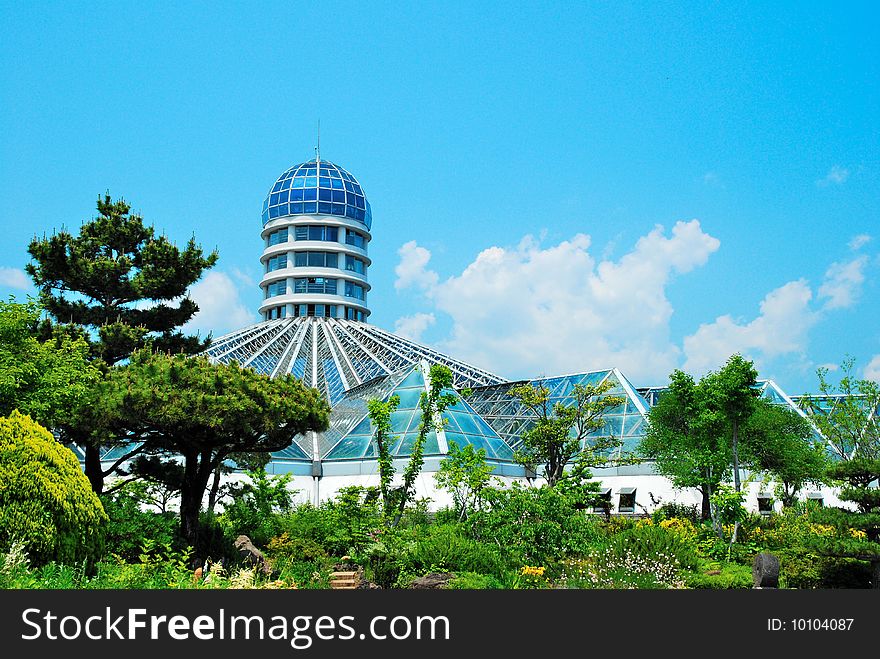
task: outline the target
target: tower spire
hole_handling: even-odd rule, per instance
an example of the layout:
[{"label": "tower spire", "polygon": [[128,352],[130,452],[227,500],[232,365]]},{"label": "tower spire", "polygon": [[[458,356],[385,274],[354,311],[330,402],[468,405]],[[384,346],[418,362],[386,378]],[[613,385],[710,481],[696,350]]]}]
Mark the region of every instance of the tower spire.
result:
[{"label": "tower spire", "polygon": [[316,156],[316,161],[320,161],[320,120],[318,120],[317,127],[317,143],[315,148]]}]

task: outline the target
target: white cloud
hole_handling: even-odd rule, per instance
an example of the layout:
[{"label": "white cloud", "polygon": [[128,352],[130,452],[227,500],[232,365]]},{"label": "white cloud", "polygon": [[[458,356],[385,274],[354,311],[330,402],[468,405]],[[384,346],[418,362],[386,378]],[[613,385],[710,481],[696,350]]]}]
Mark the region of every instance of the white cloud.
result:
[{"label": "white cloud", "polygon": [[714,322],[700,325],[696,332],[683,340],[686,359],[683,369],[695,375],[701,375],[712,369],[719,368],[731,354],[738,352],[758,362],[787,354],[802,354],[806,351],[808,330],[818,321],[818,314],[810,309],[810,302],[813,296],[811,289],[805,280],[801,279],[786,284],[768,293],[760,304],[759,315],[749,322],[737,321],[729,315],[720,316]]},{"label": "white cloud", "polygon": [[417,245],[416,241],[411,241],[404,244],[398,251],[401,260],[394,270],[397,277],[394,284],[396,290],[400,290],[410,287],[415,287],[426,290],[437,284],[438,276],[435,272],[425,269],[431,257],[430,251]]},{"label": "white cloud", "polygon": [[860,234],[855,236],[854,236],[848,244],[849,248],[853,251],[857,251],[871,240],[873,238],[867,234]]},{"label": "white cloud", "polygon": [[706,186],[716,188],[724,189],[725,187],[717,173],[710,171],[705,173],[702,177],[702,181]]},{"label": "white cloud", "polygon": [[435,323],[436,319],[433,313],[417,313],[410,316],[405,316],[398,319],[395,323],[395,333],[403,337],[415,341],[420,341],[423,333],[429,327]]},{"label": "white cloud", "polygon": [[852,306],[857,300],[861,292],[861,286],[865,279],[863,271],[868,262],[868,256],[862,256],[846,263],[832,263],[827,270],[822,284],[818,290],[819,298],[828,298],[823,308],[828,309],[844,308]]},{"label": "white cloud", "polygon": [[832,184],[837,185],[843,184],[848,178],[850,173],[848,169],[836,165],[830,168],[828,173],[824,178],[817,181],[817,185],[820,187],[827,187]]},{"label": "white cloud", "polygon": [[880,354],[874,356],[864,369],[864,379],[871,380],[880,383]]},{"label": "white cloud", "polygon": [[663,381],[676,365],[681,351],[669,340],[669,322],[673,310],[666,296],[666,286],[675,274],[686,273],[705,263],[721,242],[702,231],[699,221],[677,222],[669,235],[659,226],[638,240],[634,248],[618,260],[597,262],[590,253],[591,239],[583,233],[547,249],[529,235],[516,248],[488,247],[461,274],[440,282],[436,273],[426,269],[431,253],[411,242],[400,248],[399,280],[421,286],[438,311],[448,314],[454,323],[450,337],[439,347],[461,359],[511,377],[574,372],[616,366],[640,381]]},{"label": "white cloud", "polygon": [[0,286],[4,286],[15,289],[26,291],[32,289],[32,282],[25,272],[17,268],[5,267],[0,267]]},{"label": "white cloud", "polygon": [[213,332],[214,337],[256,322],[256,316],[242,302],[239,290],[231,277],[222,271],[212,271],[190,288],[189,295],[199,306],[199,310],[195,315],[182,329],[186,332],[198,331]]}]

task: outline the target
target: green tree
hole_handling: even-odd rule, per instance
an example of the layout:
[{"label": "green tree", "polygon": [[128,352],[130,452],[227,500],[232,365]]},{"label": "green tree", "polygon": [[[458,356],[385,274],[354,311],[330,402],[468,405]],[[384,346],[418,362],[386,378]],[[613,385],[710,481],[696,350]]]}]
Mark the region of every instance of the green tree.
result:
[{"label": "green tree", "polygon": [[[149,344],[158,350],[192,354],[203,350],[208,341],[182,334],[179,330],[198,310],[197,304],[186,295],[188,288],[199,279],[204,271],[214,265],[218,257],[216,251],[206,256],[192,237],[182,251],[163,236],[156,236],[154,228],[144,224],[141,216],[130,212],[130,206],[122,200],[114,201],[107,195],[97,202],[98,217],[83,223],[77,236],[63,230],[48,237],[33,238],[28,248],[33,261],[25,266],[40,292],[40,302],[57,323],[76,325],[84,329],[89,340],[91,356],[109,366],[119,363],[139,348]],[[98,419],[89,414],[90,406],[84,406],[81,416],[69,420],[58,427],[65,439],[82,447],[85,453],[85,470],[94,490],[100,494],[107,471],[101,467],[101,443],[109,441]]]},{"label": "green tree", "polygon": [[621,440],[609,435],[593,437],[587,446],[587,437],[605,426],[604,415],[606,411],[624,403],[626,397],[607,394],[615,386],[609,379],[597,385],[575,384],[569,396],[574,400],[569,406],[561,402],[551,403],[549,389],[541,385],[522,384],[514,387],[507,393],[519,401],[534,416],[534,422],[522,435],[522,445],[515,455],[516,461],[533,471],[541,463],[544,467],[543,474],[549,486],[553,487],[563,476],[566,465],[584,448],[599,460],[594,466],[598,466],[609,453],[620,446]]},{"label": "green tree", "polygon": [[813,441],[813,427],[805,418],[793,410],[775,405],[764,399],[758,399],[754,411],[743,430],[746,456],[749,463],[755,469],[766,473],[778,483],[777,494],[785,508],[794,505],[801,490],[808,484],[821,485],[829,464],[826,448],[822,443]]},{"label": "green tree", "polygon": [[446,365],[436,364],[429,367],[427,392],[422,393],[419,400],[421,418],[417,436],[410,451],[410,457],[401,477],[402,483],[396,488],[391,487],[394,477],[394,467],[388,446],[392,438],[391,415],[399,404],[399,397],[393,395],[386,403],[375,399],[368,402],[368,413],[374,428],[374,440],[377,445],[381,497],[386,521],[391,527],[397,526],[408,503],[414,500],[415,492],[415,483],[424,463],[424,446],[429,432],[443,429],[442,414],[448,407],[457,403],[459,397],[451,391],[453,380],[452,371]]},{"label": "green tree", "polygon": [[90,388],[99,380],[100,372],[88,359],[88,345],[85,341],[58,328],[45,342],[37,339],[37,330],[40,319],[40,307],[34,302],[20,304],[11,302],[0,302],[0,415],[6,416],[16,409],[49,428],[67,420],[87,400]]},{"label": "green tree", "polygon": [[802,398],[802,403],[814,424],[819,428],[836,458],[827,471],[827,477],[833,482],[841,484],[839,499],[854,503],[857,511],[841,510],[836,512],[838,524],[861,531],[865,539],[855,548],[851,539],[837,547],[826,548],[826,552],[837,556],[869,561],[872,567],[872,586],[880,589],[880,489],[876,486],[880,478],[880,426],[877,421],[880,410],[880,385],[874,381],[857,378],[854,373],[854,359],[846,358],[841,367],[841,378],[836,386],[828,380],[828,369],[818,368],[819,396]]},{"label": "green tree", "polygon": [[92,491],[73,453],[57,442],[48,430],[17,411],[12,411],[8,417],[0,417],[0,549],[7,550],[14,541],[23,541],[30,560],[39,565],[51,561],[69,564],[83,562],[91,563],[99,559],[103,548],[107,517],[99,499]]},{"label": "green tree", "polygon": [[759,394],[755,386],[757,382],[757,373],[751,361],[745,360],[740,354],[733,354],[718,372],[710,372],[700,382],[700,386],[705,392],[705,399],[708,405],[708,412],[717,416],[730,435],[731,456],[735,491],[741,492],[739,439],[742,426],[748,422],[755,409],[755,402]]},{"label": "green tree", "polygon": [[199,514],[210,478],[219,464],[235,453],[269,453],[287,448],[296,434],[327,429],[330,408],[317,390],[305,387],[301,381],[289,375],[273,379],[235,364],[216,364],[202,356],[169,355],[144,349],[133,354],[129,363],[112,371],[102,402],[101,412],[128,441],[142,442],[145,453],[182,461],[180,517],[182,535],[191,546],[197,547]]},{"label": "green tree", "polygon": [[649,412],[649,422],[647,431],[637,450],[644,458],[653,460],[657,471],[670,479],[675,488],[697,488],[702,494],[701,518],[705,521],[711,517],[711,496],[728,477],[732,463],[731,449],[719,427],[717,416],[712,413],[707,402],[704,388],[698,386],[690,375],[676,369],[671,375],[669,386]]},{"label": "green tree", "polygon": [[484,448],[476,449],[470,443],[460,448],[455,441],[450,441],[447,455],[435,476],[435,481],[439,487],[448,491],[451,495],[460,521],[466,520],[471,513],[481,507],[485,490],[489,486],[494,468],[486,464],[486,452]]}]

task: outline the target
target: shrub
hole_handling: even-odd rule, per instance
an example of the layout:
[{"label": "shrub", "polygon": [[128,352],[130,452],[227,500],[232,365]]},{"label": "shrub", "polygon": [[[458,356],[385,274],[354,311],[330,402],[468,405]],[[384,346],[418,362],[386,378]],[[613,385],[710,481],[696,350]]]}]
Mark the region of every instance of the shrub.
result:
[{"label": "shrub", "polygon": [[607,543],[607,550],[619,559],[640,558],[650,559],[654,557],[664,556],[675,565],[676,569],[693,569],[698,564],[699,560],[695,542],[696,530],[689,527],[689,523],[669,524],[654,525],[650,519],[645,519],[612,536]]},{"label": "shrub", "polygon": [[53,560],[64,563],[95,562],[103,551],[107,517],[98,497],[94,494],[73,453],[55,440],[49,431],[15,410],[9,417],[0,418],[0,548],[8,549],[16,538],[24,542],[24,549],[33,564],[40,565]]},{"label": "shrub", "polygon": [[497,548],[474,540],[465,536],[461,527],[454,525],[443,525],[430,528],[427,534],[409,545],[404,567],[406,571],[418,575],[433,571],[440,572],[472,572],[499,575],[503,570],[501,557]]},{"label": "shrub", "polygon": [[523,487],[517,483],[508,488],[486,488],[484,495],[488,507],[474,512],[467,520],[467,529],[472,537],[495,544],[503,551],[508,562],[513,565],[548,565],[568,555],[586,555],[601,537],[597,520],[588,514],[573,508],[571,499],[549,487]]},{"label": "shrub", "polygon": [[287,487],[291,479],[291,474],[276,476],[268,475],[264,470],[248,471],[249,481],[230,487],[229,493],[233,501],[226,506],[220,518],[220,522],[228,536],[233,539],[242,534],[247,535],[256,546],[264,546],[275,536],[281,532],[281,521],[279,515],[288,512],[292,507],[292,493]]},{"label": "shrub", "polygon": [[151,512],[143,510],[141,501],[136,494],[123,487],[112,495],[102,496],[102,502],[108,517],[108,522],[106,535],[107,545],[114,554],[127,561],[136,561],[140,553],[143,539],[148,538],[159,543],[169,545],[174,544],[179,523],[176,514]]},{"label": "shrub", "polygon": [[695,526],[699,525],[700,521],[700,510],[696,504],[690,505],[674,502],[668,502],[656,509],[652,515],[653,521],[658,524],[664,520],[676,518],[679,519],[687,520]]},{"label": "shrub", "polygon": [[500,589],[504,587],[501,581],[494,576],[481,574],[473,572],[460,572],[446,584],[446,589],[457,590],[471,590]]},{"label": "shrub", "polygon": [[685,584],[687,588],[696,589],[751,589],[753,585],[752,567],[738,563],[708,562],[701,565],[699,570],[684,573]]}]

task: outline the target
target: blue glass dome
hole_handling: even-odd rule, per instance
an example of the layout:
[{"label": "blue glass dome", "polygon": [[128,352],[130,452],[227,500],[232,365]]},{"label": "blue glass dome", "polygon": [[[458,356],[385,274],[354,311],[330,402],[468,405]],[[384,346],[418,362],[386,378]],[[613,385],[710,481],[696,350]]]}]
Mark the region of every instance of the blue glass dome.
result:
[{"label": "blue glass dome", "polygon": [[372,221],[370,206],[358,181],[348,171],[328,161],[315,159],[292,167],[281,175],[272,187],[263,204],[262,219],[263,225],[273,219],[290,215],[317,214],[343,216],[361,222],[370,230]]}]

